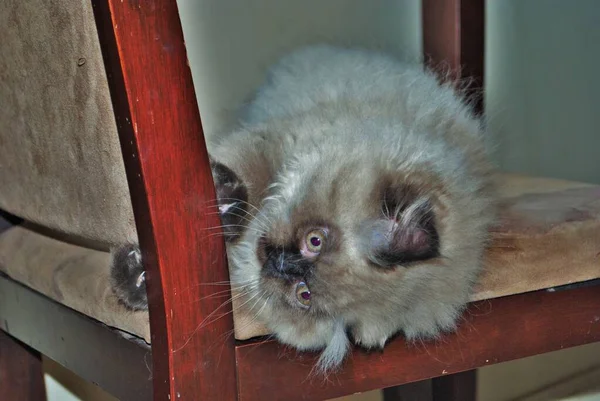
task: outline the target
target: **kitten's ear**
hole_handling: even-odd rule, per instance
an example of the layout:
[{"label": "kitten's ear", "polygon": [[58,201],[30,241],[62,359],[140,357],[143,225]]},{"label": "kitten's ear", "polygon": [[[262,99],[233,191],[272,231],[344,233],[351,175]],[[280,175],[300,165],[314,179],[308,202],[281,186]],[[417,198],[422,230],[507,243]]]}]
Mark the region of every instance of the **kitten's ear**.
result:
[{"label": "kitten's ear", "polygon": [[234,240],[241,234],[248,219],[247,215],[248,193],[247,188],[243,181],[229,168],[223,164],[211,158],[210,163],[215,185],[219,213],[223,227],[225,238],[228,241]]},{"label": "kitten's ear", "polygon": [[434,210],[426,199],[419,198],[376,221],[370,225],[370,242],[369,257],[376,265],[387,268],[405,265],[439,256],[439,239],[435,224]]}]

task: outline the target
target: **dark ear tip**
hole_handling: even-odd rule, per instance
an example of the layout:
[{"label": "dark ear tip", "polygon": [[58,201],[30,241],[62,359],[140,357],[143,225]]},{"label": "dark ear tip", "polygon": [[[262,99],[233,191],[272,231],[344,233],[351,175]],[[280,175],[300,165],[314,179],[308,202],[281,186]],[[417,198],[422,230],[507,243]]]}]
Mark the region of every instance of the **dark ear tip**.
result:
[{"label": "dark ear tip", "polygon": [[210,163],[212,171],[213,176],[215,180],[215,185],[219,181],[225,182],[230,181],[235,181],[239,180],[236,174],[228,167],[222,163],[218,162],[211,158]]},{"label": "dark ear tip", "polygon": [[243,222],[248,219],[247,214],[248,191],[246,185],[233,170],[221,163],[211,159],[211,166],[216,192],[219,211],[226,240],[231,240],[237,237],[244,227]]},{"label": "dark ear tip", "polygon": [[[433,211],[427,210],[412,221],[402,225],[402,220],[398,223],[394,225],[393,231],[377,235],[378,238],[386,238],[385,242],[378,241],[371,250],[372,260],[376,265],[387,268],[404,265],[433,258],[439,256],[439,237],[434,220]],[[390,223],[374,226],[380,228],[385,226],[389,227]]]}]

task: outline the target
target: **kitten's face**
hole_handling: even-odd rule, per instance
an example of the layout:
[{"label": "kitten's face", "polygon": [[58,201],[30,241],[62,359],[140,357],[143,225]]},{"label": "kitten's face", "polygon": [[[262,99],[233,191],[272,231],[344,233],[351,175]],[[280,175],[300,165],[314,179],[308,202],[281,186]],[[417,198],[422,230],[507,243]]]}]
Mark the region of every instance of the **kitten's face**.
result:
[{"label": "kitten's face", "polygon": [[275,186],[241,239],[233,247],[233,261],[238,269],[245,271],[245,277],[253,277],[259,282],[255,292],[268,304],[261,317],[282,341],[304,348],[318,348],[328,334],[319,333],[321,322],[343,320],[349,329],[355,323],[360,324],[360,315],[372,308],[378,308],[409,291],[402,285],[407,269],[417,268],[419,264],[434,262],[439,255],[438,221],[436,217],[437,199],[432,185],[417,181],[414,177],[409,181],[404,175],[383,170],[378,166],[366,167],[370,163],[353,160],[347,164],[304,161],[297,166],[312,166],[301,170],[288,169]]},{"label": "kitten's face", "polygon": [[278,205],[268,218],[270,225],[260,237],[256,245],[256,256],[261,269],[261,281],[263,289],[286,308],[301,310],[306,314],[326,317],[342,313],[349,308],[356,307],[373,297],[377,288],[389,286],[389,281],[398,279],[403,273],[397,271],[400,266],[404,268],[438,256],[438,238],[432,204],[426,196],[403,184],[380,178],[373,182],[365,181],[366,175],[375,176],[375,172],[355,171],[349,166],[328,177],[310,177],[303,197],[289,204]]}]

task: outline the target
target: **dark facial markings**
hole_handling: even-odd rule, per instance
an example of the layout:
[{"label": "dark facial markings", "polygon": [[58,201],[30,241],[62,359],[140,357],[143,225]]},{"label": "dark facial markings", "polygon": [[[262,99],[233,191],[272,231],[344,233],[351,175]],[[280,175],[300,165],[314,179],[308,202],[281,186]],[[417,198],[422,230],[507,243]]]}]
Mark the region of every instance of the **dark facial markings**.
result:
[{"label": "dark facial markings", "polygon": [[280,278],[289,281],[293,281],[304,278],[309,275],[314,266],[314,264],[306,259],[301,255],[298,247],[294,246],[281,247],[275,246],[269,243],[264,244],[264,255],[263,270],[266,275],[271,277]]},{"label": "dark facial markings", "polygon": [[418,262],[434,258],[440,256],[439,249],[439,237],[433,221],[433,212],[429,212],[431,215],[420,216],[423,220],[415,226],[405,227],[398,227],[394,232],[390,234],[390,240],[386,247],[382,247],[374,252],[374,260],[379,267],[387,268],[391,268],[395,266],[406,266]]},{"label": "dark facial markings", "polygon": [[270,233],[273,237],[268,234],[259,240],[257,248],[257,256],[263,267],[263,271],[267,276],[285,279],[291,281],[308,278],[313,273],[317,263],[323,256],[327,259],[327,253],[337,249],[339,236],[336,228],[332,228],[317,219],[317,223],[304,221],[296,225],[291,230],[277,234],[277,232]]},{"label": "dark facial markings", "polygon": [[369,261],[377,267],[389,269],[399,266],[406,266],[440,256],[440,240],[436,224],[436,217],[434,208],[426,196],[409,185],[386,182],[380,190],[382,215],[375,223],[368,225],[370,242]]}]

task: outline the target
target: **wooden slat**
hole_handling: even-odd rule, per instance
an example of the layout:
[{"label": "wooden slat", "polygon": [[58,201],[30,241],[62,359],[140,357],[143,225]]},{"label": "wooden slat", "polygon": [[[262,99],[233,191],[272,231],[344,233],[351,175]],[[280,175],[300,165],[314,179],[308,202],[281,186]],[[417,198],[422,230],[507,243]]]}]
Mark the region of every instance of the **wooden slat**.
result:
[{"label": "wooden slat", "polygon": [[[146,400],[152,399],[151,373],[152,357],[149,347],[138,341],[130,341],[122,334],[42,295],[0,274],[0,328],[21,341],[64,366],[86,380],[94,383],[123,401]],[[20,398],[3,398],[0,391],[0,399],[20,400]],[[0,389],[4,388],[0,383]]]},{"label": "wooden slat", "polygon": [[356,349],[341,371],[326,379],[310,376],[311,370],[317,358],[316,354],[298,353],[272,341],[266,341],[242,344],[236,347],[238,362],[238,373],[240,400],[260,400],[264,394],[269,394],[269,400],[317,400],[342,396],[348,394],[393,386],[473,369],[483,366],[593,342],[600,341],[600,286],[594,285],[553,292],[541,291],[473,303],[469,307],[457,332],[443,336],[438,341],[408,344],[400,337],[392,341],[383,352],[366,352]]},{"label": "wooden slat", "polygon": [[483,109],[483,97],[481,93],[484,83],[485,0],[422,0],[423,42],[423,49],[426,62],[433,68],[440,71],[445,75],[449,72],[449,78],[456,80],[468,79],[468,85],[460,85],[465,88],[468,96],[473,99],[475,107],[480,113]]},{"label": "wooden slat", "polygon": [[[93,0],[96,18],[126,169],[143,258],[147,272],[154,369],[154,397],[158,400],[178,400],[207,399],[232,400],[236,398],[235,361],[233,339],[229,334],[233,327],[230,304],[220,307],[223,297],[206,297],[214,292],[216,288],[200,284],[228,280],[224,244],[221,236],[209,236],[207,228],[220,225],[218,217],[207,205],[216,198],[190,70],[188,64],[176,2],[171,0]],[[226,315],[208,325],[200,325],[209,316],[213,316]]]}]

